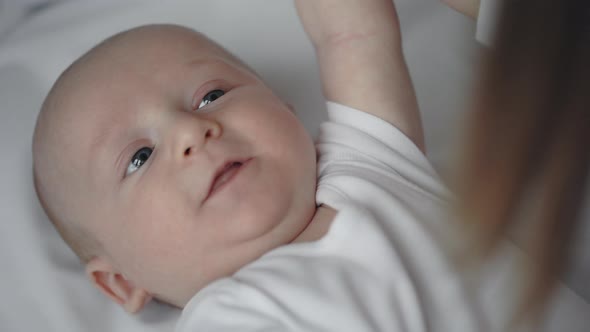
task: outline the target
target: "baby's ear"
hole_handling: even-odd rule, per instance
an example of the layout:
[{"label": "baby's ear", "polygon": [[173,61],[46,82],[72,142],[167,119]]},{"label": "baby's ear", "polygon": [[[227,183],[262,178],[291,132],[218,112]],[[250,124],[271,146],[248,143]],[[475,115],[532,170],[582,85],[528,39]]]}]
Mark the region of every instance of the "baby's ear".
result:
[{"label": "baby's ear", "polygon": [[137,287],[129,280],[125,278],[122,274],[117,272],[107,261],[99,257],[94,257],[86,264],[86,275],[96,287],[115,302],[122,306],[128,313],[136,313],[142,309],[153,297],[144,289]]}]

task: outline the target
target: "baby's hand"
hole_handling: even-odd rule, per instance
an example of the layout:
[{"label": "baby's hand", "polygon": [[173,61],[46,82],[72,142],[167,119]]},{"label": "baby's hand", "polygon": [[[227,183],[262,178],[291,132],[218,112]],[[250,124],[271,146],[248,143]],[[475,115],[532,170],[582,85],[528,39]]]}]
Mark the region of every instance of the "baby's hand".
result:
[{"label": "baby's hand", "polygon": [[[441,0],[446,4],[456,10],[476,20],[478,15],[480,4],[480,0]],[[496,0],[499,1],[501,0]]]},{"label": "baby's hand", "polygon": [[400,29],[396,9],[392,0],[295,0],[296,6],[304,28],[315,47],[321,74],[324,95],[329,100],[349,106],[374,115],[394,125],[408,136],[420,149],[424,150],[422,128],[415,95],[402,52]]}]

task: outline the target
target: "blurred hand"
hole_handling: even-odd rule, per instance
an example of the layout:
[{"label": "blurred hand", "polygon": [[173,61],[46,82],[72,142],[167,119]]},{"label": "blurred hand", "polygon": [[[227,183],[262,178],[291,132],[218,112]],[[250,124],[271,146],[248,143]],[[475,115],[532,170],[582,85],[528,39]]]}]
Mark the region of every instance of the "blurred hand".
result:
[{"label": "blurred hand", "polygon": [[445,4],[469,17],[474,18],[472,19],[477,19],[478,14],[480,5],[480,0],[442,0]]}]

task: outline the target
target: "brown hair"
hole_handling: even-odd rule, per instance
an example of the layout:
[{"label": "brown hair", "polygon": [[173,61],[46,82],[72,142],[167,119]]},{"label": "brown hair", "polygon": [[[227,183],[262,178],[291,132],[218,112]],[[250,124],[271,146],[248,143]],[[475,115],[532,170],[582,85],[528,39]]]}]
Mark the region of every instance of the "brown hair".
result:
[{"label": "brown hair", "polygon": [[461,201],[460,218],[476,227],[479,253],[490,254],[509,230],[522,221],[530,235],[526,250],[533,256],[532,285],[526,292],[519,316],[539,314],[555,283],[555,279],[563,271],[573,234],[580,220],[581,205],[584,197],[590,164],[590,7],[585,0],[521,0],[505,1],[494,46],[486,57],[476,92],[459,176],[461,180],[457,187]]}]

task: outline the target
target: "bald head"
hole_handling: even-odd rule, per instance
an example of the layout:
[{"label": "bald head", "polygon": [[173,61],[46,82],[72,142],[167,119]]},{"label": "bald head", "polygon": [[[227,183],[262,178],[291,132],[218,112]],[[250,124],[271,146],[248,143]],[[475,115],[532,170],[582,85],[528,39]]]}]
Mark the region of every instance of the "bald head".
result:
[{"label": "bald head", "polygon": [[[83,156],[89,147],[101,143],[100,138],[87,136],[88,125],[100,120],[97,115],[103,111],[98,106],[106,97],[103,91],[115,88],[122,90],[133,84],[123,78],[129,73],[139,79],[156,75],[166,75],[170,73],[157,69],[171,63],[181,54],[194,54],[201,52],[213,54],[250,71],[244,63],[221,47],[197,32],[183,27],[168,25],[151,25],[132,29],[113,36],[100,43],[78,59],[63,72],[54,84],[44,102],[38,117],[33,140],[33,165],[35,185],[39,199],[46,213],[66,242],[85,263],[100,250],[101,245],[88,226],[89,216],[85,212],[93,202],[90,198],[96,190],[100,190],[100,183],[90,183],[85,180],[88,176]],[[135,96],[130,92],[125,98],[132,100]]]}]

